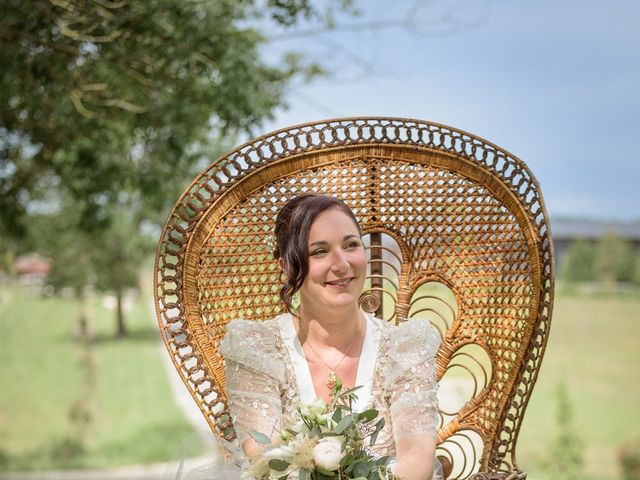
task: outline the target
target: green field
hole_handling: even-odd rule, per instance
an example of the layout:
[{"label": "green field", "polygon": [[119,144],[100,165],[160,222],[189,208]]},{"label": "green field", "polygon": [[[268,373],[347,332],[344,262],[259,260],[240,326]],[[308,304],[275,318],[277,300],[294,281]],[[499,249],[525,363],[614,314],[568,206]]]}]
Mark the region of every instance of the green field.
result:
[{"label": "green field", "polygon": [[[59,298],[44,298],[35,291],[16,287],[3,287],[0,291],[0,430],[0,470],[22,470],[99,467],[167,461],[182,438],[191,433],[191,428],[173,402],[161,357],[163,353],[147,299],[136,301],[128,315],[129,337],[123,340],[114,340],[114,312],[96,300],[93,305],[97,340],[89,349],[92,368],[88,366],[82,343],[76,338],[78,307],[75,301]],[[85,412],[89,414],[84,436],[86,440],[84,451],[75,453],[69,442],[78,430],[76,418]]]},{"label": "green field", "polygon": [[[90,349],[95,364],[92,377],[95,381],[87,394],[86,363],[82,363],[82,344],[75,339],[78,306],[73,300],[46,298],[16,287],[5,287],[0,290],[0,433],[0,470],[45,469],[76,467],[95,468],[139,463],[167,461],[180,439],[190,433],[190,428],[172,401],[161,358],[162,351],[147,300],[139,300],[128,315],[131,336],[124,340],[113,340],[113,312],[96,300],[94,304],[97,341]],[[640,405],[640,296],[577,296],[557,295],[551,333],[539,378],[530,401],[518,443],[517,459],[531,480],[547,479],[541,464],[550,456],[552,442],[556,435],[557,384],[566,383],[573,408],[576,433],[585,447],[586,479],[621,479],[615,452],[621,445],[640,436],[640,424],[634,416]],[[87,449],[83,454],[68,456],[60,453],[66,437],[74,436],[74,428],[68,412],[78,397],[87,399],[91,419],[87,432]]]},{"label": "green field", "polygon": [[640,411],[640,296],[596,296],[592,295],[570,296],[559,295],[556,299],[549,341],[538,379],[526,413],[518,444],[517,459],[532,480],[545,478],[541,464],[550,451],[550,439],[556,435],[556,391],[559,383],[565,382],[573,410],[576,433],[585,447],[584,453],[586,478],[595,480],[621,478],[616,452],[621,445],[640,437],[640,422],[636,416]]}]

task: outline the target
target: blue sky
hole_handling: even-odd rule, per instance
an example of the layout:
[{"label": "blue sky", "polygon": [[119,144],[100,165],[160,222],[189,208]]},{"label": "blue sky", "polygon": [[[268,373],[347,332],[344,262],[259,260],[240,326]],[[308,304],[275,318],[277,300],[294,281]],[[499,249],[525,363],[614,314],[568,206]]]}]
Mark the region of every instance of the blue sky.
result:
[{"label": "blue sky", "polygon": [[343,116],[378,115],[418,118],[454,126],[491,140],[525,161],[539,181],[551,217],[567,216],[640,221],[640,28],[640,1],[579,1],[433,0],[421,1],[359,1],[360,17],[339,17],[339,24],[363,25],[371,21],[403,20],[412,6],[421,5],[404,26],[347,31],[277,40],[268,43],[266,52],[275,56],[285,50],[297,49],[325,63],[331,75],[293,88],[287,95],[288,109],[278,109],[275,119],[263,126],[265,132],[298,123]]}]

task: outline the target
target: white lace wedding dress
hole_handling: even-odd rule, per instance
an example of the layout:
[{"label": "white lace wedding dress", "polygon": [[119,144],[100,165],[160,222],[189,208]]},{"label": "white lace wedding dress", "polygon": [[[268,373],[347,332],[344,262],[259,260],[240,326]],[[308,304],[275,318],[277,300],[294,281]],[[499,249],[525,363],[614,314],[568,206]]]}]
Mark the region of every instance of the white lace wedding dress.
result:
[{"label": "white lace wedding dress", "polygon": [[[372,449],[375,454],[395,457],[395,441],[406,435],[427,434],[435,437],[437,417],[437,384],[435,378],[435,355],[440,344],[440,335],[426,320],[412,319],[395,326],[367,314],[366,331],[355,384],[364,387],[358,390],[355,410],[361,411],[374,406],[385,419],[385,425]],[[309,402],[316,398],[310,372],[290,314],[283,314],[273,319],[262,322],[234,320],[229,323],[227,333],[220,346],[220,352],[225,356],[227,389],[233,422],[240,445],[246,439],[250,430],[255,430],[270,436],[277,429],[282,414],[296,416],[296,402]],[[210,475],[212,466],[207,477],[205,468],[197,475],[186,475],[187,479],[218,479],[223,475]],[[441,478],[437,461],[433,479]],[[229,468],[219,465],[214,469],[221,473]]]}]

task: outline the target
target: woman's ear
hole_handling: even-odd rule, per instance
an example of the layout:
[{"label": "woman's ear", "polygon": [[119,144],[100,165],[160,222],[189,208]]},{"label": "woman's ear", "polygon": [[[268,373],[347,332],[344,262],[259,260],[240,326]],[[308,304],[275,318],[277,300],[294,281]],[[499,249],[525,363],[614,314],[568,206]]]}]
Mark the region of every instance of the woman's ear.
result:
[{"label": "woman's ear", "polygon": [[283,258],[279,258],[278,260],[278,264],[281,271],[286,275],[287,275],[287,270],[286,270]]}]

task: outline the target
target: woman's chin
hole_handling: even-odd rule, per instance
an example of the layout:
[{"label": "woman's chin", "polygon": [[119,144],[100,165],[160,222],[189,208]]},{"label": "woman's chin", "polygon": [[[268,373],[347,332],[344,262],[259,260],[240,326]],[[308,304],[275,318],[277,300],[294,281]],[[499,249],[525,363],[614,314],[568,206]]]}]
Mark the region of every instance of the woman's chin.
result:
[{"label": "woman's chin", "polygon": [[341,309],[350,308],[358,305],[358,300],[359,296],[355,296],[350,292],[340,292],[335,294],[330,298],[326,301],[327,306]]}]

